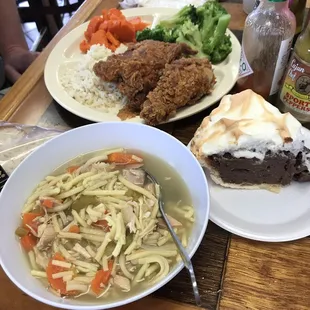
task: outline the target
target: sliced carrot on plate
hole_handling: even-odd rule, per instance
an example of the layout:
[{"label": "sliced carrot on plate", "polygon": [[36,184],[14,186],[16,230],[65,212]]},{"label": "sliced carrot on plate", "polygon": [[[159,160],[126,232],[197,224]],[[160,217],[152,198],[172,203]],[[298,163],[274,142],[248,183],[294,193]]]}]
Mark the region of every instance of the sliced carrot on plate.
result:
[{"label": "sliced carrot on plate", "polygon": [[104,21],[107,21],[108,19],[108,10],[107,9],[103,9],[102,12],[102,16]]},{"label": "sliced carrot on plate", "polygon": [[[115,18],[119,19],[124,20],[126,19],[122,12],[119,10],[115,8],[111,8],[110,10],[109,8],[108,15],[109,19],[117,19]],[[112,17],[114,18],[111,18]]]},{"label": "sliced carrot on plate", "polygon": [[106,36],[106,32],[104,30],[100,30],[100,28],[98,31],[92,34],[90,42],[91,45],[98,44],[108,46],[108,41]]},{"label": "sliced carrot on plate", "polygon": [[89,41],[91,38],[92,34],[96,32],[99,28],[100,24],[104,21],[102,17],[100,16],[94,16],[90,21],[88,25],[87,29],[84,34],[86,39]]},{"label": "sliced carrot on plate", "polygon": [[136,17],[127,21],[130,22],[134,27],[136,32],[137,31],[141,31],[145,29],[145,28],[149,26],[149,23],[143,22],[140,17]]},{"label": "sliced carrot on plate", "polygon": [[107,31],[108,30],[108,26],[109,22],[110,21],[106,20],[100,25],[99,30],[102,30]]},{"label": "sliced carrot on plate", "polygon": [[87,52],[90,48],[91,47],[89,43],[85,40],[83,40],[80,44],[80,49],[82,53],[87,53]]},{"label": "sliced carrot on plate", "polygon": [[119,17],[119,16],[111,14],[110,13],[109,18],[110,21],[115,20],[121,20]]},{"label": "sliced carrot on plate", "polygon": [[112,31],[111,32],[113,35],[117,37],[120,42],[135,42],[136,40],[136,34],[134,26],[126,20],[122,20],[121,23],[120,27],[115,29]]},{"label": "sliced carrot on plate", "polygon": [[109,20],[104,22],[100,25],[99,29],[101,30],[105,30],[106,32],[110,31],[109,32],[115,28],[116,28],[120,27],[121,23],[121,21],[119,20]]},{"label": "sliced carrot on plate", "polygon": [[117,48],[117,47],[111,44],[109,44],[108,47],[112,52],[115,52]]},{"label": "sliced carrot on plate", "polygon": [[130,23],[134,24],[141,23],[142,20],[141,17],[133,17],[135,18],[127,19]]},{"label": "sliced carrot on plate", "polygon": [[108,31],[106,34],[106,36],[109,42],[116,47],[119,47],[121,43],[111,34],[112,33]]}]

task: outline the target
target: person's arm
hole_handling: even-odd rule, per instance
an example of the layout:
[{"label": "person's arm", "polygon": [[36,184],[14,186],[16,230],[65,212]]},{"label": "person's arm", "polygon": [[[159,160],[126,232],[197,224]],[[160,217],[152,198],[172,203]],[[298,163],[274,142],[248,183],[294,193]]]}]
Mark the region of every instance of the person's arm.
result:
[{"label": "person's arm", "polygon": [[4,60],[6,74],[8,79],[12,82],[15,82],[19,77],[27,68],[35,58],[37,55],[37,53],[31,53],[28,48],[27,43],[24,36],[19,16],[17,7],[16,0],[0,0],[0,53]]},{"label": "person's arm", "polygon": [[0,53],[5,59],[16,47],[28,50],[28,47],[22,30],[21,23],[18,12],[17,5],[15,0],[0,0]]}]

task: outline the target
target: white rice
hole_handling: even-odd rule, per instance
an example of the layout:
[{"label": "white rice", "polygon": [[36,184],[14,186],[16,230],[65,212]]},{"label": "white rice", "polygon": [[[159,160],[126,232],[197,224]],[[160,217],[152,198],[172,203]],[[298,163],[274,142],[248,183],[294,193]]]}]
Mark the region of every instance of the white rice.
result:
[{"label": "white rice", "polygon": [[[95,63],[101,60],[106,60],[108,56],[113,55],[112,51],[104,46],[98,44],[91,47],[87,54],[81,56],[81,58],[77,65],[74,63],[70,63],[62,70],[60,70],[59,78],[61,84],[69,95],[74,99],[80,103],[87,106],[101,111],[107,113],[117,114],[120,109],[125,105],[126,101],[125,97],[119,92],[113,83],[105,83],[98,77],[97,77],[93,71],[93,67]],[[114,53],[117,54],[123,53],[128,48],[124,45],[121,45]]]}]

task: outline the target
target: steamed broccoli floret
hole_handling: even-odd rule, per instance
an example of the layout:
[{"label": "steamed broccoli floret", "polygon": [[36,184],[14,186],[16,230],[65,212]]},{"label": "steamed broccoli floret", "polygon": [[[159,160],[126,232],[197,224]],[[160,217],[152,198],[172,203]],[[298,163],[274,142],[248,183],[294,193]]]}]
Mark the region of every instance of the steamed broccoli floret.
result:
[{"label": "steamed broccoli floret", "polygon": [[177,37],[174,30],[168,29],[165,28],[159,25],[152,29],[148,28],[147,28],[142,31],[137,32],[137,33],[136,37],[137,41],[151,40],[168,42],[172,43],[175,42]]},{"label": "steamed broccoli floret", "polygon": [[199,21],[199,27],[203,44],[202,47],[202,51],[209,56],[212,63],[217,63],[225,59],[231,51],[231,44],[230,37],[226,36],[225,34],[230,21],[231,17],[223,7],[215,0],[209,0],[202,6],[197,9],[197,13]]},{"label": "steamed broccoli floret", "polygon": [[202,46],[202,43],[201,34],[199,30],[198,25],[194,25],[191,21],[186,21],[179,29],[179,31],[181,31],[186,39],[199,48],[203,47]]},{"label": "steamed broccoli floret", "polygon": [[137,41],[152,40],[160,41],[164,41],[165,33],[164,29],[160,27],[153,28],[155,29],[146,28],[142,31],[138,31],[136,35],[136,37]]},{"label": "steamed broccoli floret", "polygon": [[193,49],[198,51],[197,55],[195,56],[200,57],[206,57],[202,50],[202,43],[201,34],[199,30],[198,25],[194,25],[191,21],[187,21],[179,28],[178,37],[176,41],[180,43],[185,43],[191,47]]},{"label": "steamed broccoli floret", "polygon": [[211,21],[211,25],[215,22],[217,22],[218,18],[223,15],[227,14],[227,11],[221,5],[217,0],[210,0],[206,2],[201,6],[196,9],[197,19],[197,23],[199,24],[200,28],[205,28],[206,24],[210,23]]},{"label": "steamed broccoli floret", "polygon": [[232,47],[230,36],[226,36],[226,31],[231,18],[231,17],[227,12],[220,4],[217,0],[209,0],[204,4],[196,9],[193,5],[186,6],[178,12],[175,16],[168,20],[162,21],[153,29],[146,29],[136,34],[137,41],[150,40],[154,40],[175,43],[173,42],[185,43],[193,49],[198,51],[196,57],[208,57],[212,63],[218,63],[225,59],[230,54]]},{"label": "steamed broccoli floret", "polygon": [[224,8],[215,0],[209,0],[202,6],[198,8],[197,9],[197,13],[199,20],[199,27],[202,35],[202,39],[203,41],[210,38],[213,35],[220,18],[226,16],[230,18],[230,16]]},{"label": "steamed broccoli floret", "polygon": [[205,38],[203,42],[203,50],[206,54],[211,55],[215,49],[218,49],[225,36],[226,31],[231,18],[230,14],[226,14],[219,17],[217,24],[213,33],[213,35],[208,38]]},{"label": "steamed broccoli floret", "polygon": [[174,43],[175,43],[177,38],[178,38],[179,29],[175,28],[171,29],[166,30],[168,29],[166,29],[165,38],[165,42]]},{"label": "steamed broccoli floret", "polygon": [[160,25],[166,28],[173,28],[183,24],[184,22],[189,21],[190,21],[195,24],[196,22],[197,24],[198,19],[196,11],[196,7],[192,5],[188,5],[188,6],[183,7],[179,12],[170,19],[161,21],[159,24]]},{"label": "steamed broccoli floret", "polygon": [[231,41],[230,36],[225,35],[221,43],[213,52],[210,56],[210,59],[212,63],[216,64],[221,62],[222,61],[231,53],[232,49],[232,45]]}]

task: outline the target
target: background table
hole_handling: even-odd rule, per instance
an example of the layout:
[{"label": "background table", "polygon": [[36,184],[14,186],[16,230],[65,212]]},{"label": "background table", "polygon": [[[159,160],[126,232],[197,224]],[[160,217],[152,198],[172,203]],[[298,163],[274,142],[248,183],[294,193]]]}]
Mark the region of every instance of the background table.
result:
[{"label": "background table", "polygon": [[[193,261],[202,298],[202,308],[210,310],[241,310],[246,309],[269,310],[303,310],[310,309],[310,296],[308,288],[310,280],[310,242],[309,238],[287,243],[264,243],[247,240],[230,234],[209,221],[207,232],[200,247],[194,257]],[[94,15],[99,13],[102,8],[110,8],[118,5],[117,0],[87,0],[69,22],[56,36],[33,64],[0,102],[0,119],[12,122],[67,129],[89,123],[64,110],[52,100],[44,84],[43,73],[45,62],[50,52],[57,42],[68,32]],[[144,309],[179,310],[199,309],[194,304],[191,287],[187,274],[184,270],[163,288],[149,297],[121,308],[124,310]],[[1,270],[0,275],[0,310],[23,310],[27,309],[50,310],[54,308],[39,303],[21,292],[15,287]],[[210,109],[192,117],[160,127],[186,144],[189,142],[204,116],[210,114]],[[241,1],[224,1],[223,4],[232,16],[230,27],[241,40],[245,16],[242,10]]]}]

